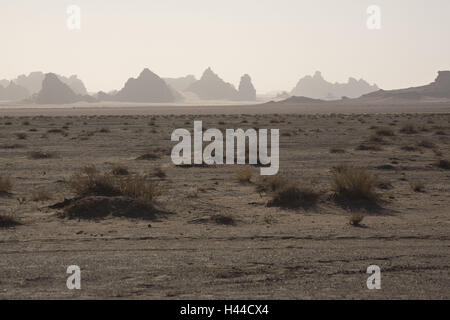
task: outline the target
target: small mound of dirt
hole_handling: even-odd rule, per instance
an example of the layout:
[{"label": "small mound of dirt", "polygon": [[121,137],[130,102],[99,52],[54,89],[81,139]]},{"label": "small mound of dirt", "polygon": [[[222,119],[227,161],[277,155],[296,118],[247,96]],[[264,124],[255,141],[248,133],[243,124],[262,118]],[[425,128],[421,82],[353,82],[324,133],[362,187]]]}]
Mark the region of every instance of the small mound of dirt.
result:
[{"label": "small mound of dirt", "polygon": [[49,207],[56,209],[63,209],[63,211],[59,213],[60,218],[76,219],[99,219],[109,217],[107,216],[117,217],[138,218],[143,219],[154,220],[159,211],[150,204],[144,203],[132,198],[120,196],[115,197],[93,196],[88,196],[67,200],[68,199]]}]

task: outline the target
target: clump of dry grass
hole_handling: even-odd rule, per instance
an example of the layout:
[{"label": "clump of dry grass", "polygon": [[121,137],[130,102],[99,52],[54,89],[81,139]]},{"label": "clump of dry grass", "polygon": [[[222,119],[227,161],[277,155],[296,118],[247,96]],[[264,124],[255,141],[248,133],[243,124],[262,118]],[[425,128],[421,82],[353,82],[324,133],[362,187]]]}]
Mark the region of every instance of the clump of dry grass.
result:
[{"label": "clump of dry grass", "polygon": [[412,123],[405,123],[400,130],[401,133],[410,134],[417,134],[419,131],[416,125]]},{"label": "clump of dry grass", "polygon": [[274,176],[265,176],[259,179],[256,185],[256,188],[259,193],[264,192],[274,192],[281,189],[285,187],[289,184],[289,182],[286,178],[276,175]]},{"label": "clump of dry grass", "polygon": [[349,218],[349,224],[353,226],[360,226],[360,225],[364,218],[364,216],[363,214],[359,214],[353,213]]},{"label": "clump of dry grass", "polygon": [[432,149],[436,147],[436,144],[428,140],[424,139],[422,140],[421,141],[417,143],[417,146],[425,148]]},{"label": "clump of dry grass", "polygon": [[328,151],[331,153],[341,154],[345,153],[345,150],[340,148],[332,148]]},{"label": "clump of dry grass", "polygon": [[368,143],[363,143],[356,147],[356,150],[361,151],[380,151],[383,149],[379,146],[374,144]]},{"label": "clump of dry grass", "polygon": [[22,224],[14,215],[10,214],[0,214],[0,228],[11,228]]},{"label": "clump of dry grass", "polygon": [[319,198],[319,193],[314,190],[310,187],[300,187],[293,184],[288,185],[278,190],[273,193],[272,198],[268,203],[268,206],[278,206],[288,208],[296,208],[300,207],[307,208],[314,206],[317,202]]},{"label": "clump of dry grass", "polygon": [[112,172],[113,175],[120,176],[128,175],[129,173],[128,169],[127,167],[118,165],[118,166],[113,167]]},{"label": "clump of dry grass", "polygon": [[161,193],[161,187],[147,176],[138,174],[125,176],[115,176],[110,173],[101,173],[93,166],[89,166],[80,170],[71,176],[66,182],[70,189],[77,195],[76,198],[53,205],[51,208],[64,208],[63,217],[73,218],[96,219],[110,215],[117,216],[148,218],[152,218],[155,212],[154,201]]},{"label": "clump of dry grass", "polygon": [[419,149],[416,145],[412,144],[407,144],[400,147],[401,150],[411,152],[418,151]]},{"label": "clump of dry grass", "polygon": [[42,151],[36,150],[38,151],[32,151],[28,153],[28,158],[31,159],[37,160],[40,159],[49,159],[56,158],[57,156],[54,152],[50,152]]},{"label": "clump of dry grass", "polygon": [[15,133],[16,138],[20,140],[24,140],[27,139],[27,134],[25,133],[20,132],[22,133]]},{"label": "clump of dry grass", "polygon": [[39,189],[41,190],[36,190],[32,192],[30,200],[35,202],[42,201],[47,201],[52,199],[50,192],[45,190]]},{"label": "clump of dry grass", "polygon": [[0,176],[0,195],[4,194],[2,195],[8,194],[11,192],[12,188],[12,184],[9,178]]},{"label": "clump of dry grass", "polygon": [[235,177],[237,181],[243,183],[247,183],[251,182],[251,179],[253,175],[253,171],[251,167],[249,166],[245,166],[238,168],[235,172]]},{"label": "clump of dry grass", "polygon": [[124,196],[147,203],[152,203],[156,196],[160,195],[160,189],[157,183],[150,180],[147,176],[138,174],[126,176],[122,178],[106,173],[103,174],[98,171],[95,166],[87,166],[74,174],[66,181],[70,189],[76,193],[78,197],[95,196],[104,196],[109,197],[120,196]]},{"label": "clump of dry grass", "polygon": [[450,170],[450,161],[445,159],[440,159],[442,160],[439,160],[436,164],[439,168],[447,170]]},{"label": "clump of dry grass", "polygon": [[411,181],[410,184],[411,189],[415,192],[424,192],[425,190],[425,184],[423,182],[419,181]]},{"label": "clump of dry grass", "polygon": [[381,136],[394,136],[395,134],[393,130],[389,128],[385,127],[381,127],[383,128],[379,128],[375,131],[376,135]]},{"label": "clump of dry grass", "polygon": [[154,169],[153,174],[155,176],[161,179],[164,179],[166,176],[166,174],[162,167],[158,167]]},{"label": "clump of dry grass", "polygon": [[95,166],[87,166],[72,175],[66,182],[70,189],[74,192],[80,197],[91,196],[118,196],[121,194],[119,189],[115,183],[114,177],[109,174],[102,174],[97,170]]},{"label": "clump of dry grass", "polygon": [[375,191],[377,186],[379,185],[379,178],[367,170],[361,168],[357,168],[349,165],[341,165],[334,168],[332,172],[332,189],[335,193],[335,197],[339,200],[354,202],[366,201],[371,203],[375,203],[378,201],[378,197]]}]

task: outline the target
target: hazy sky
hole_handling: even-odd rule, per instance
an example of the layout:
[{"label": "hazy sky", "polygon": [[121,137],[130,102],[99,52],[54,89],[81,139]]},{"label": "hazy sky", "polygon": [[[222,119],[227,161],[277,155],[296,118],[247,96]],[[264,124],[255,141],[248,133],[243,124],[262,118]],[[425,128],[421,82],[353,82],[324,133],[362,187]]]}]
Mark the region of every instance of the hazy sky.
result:
[{"label": "hazy sky", "polygon": [[[425,84],[435,79],[437,70],[450,70],[450,0],[444,0],[238,0],[67,0],[0,0],[0,78],[13,78],[20,74],[38,70],[66,75],[76,74],[83,80],[89,91],[120,89],[129,77],[135,77],[146,66],[162,77],[175,77],[193,74],[199,78],[208,65],[225,80],[237,85],[242,74],[249,73],[258,92],[277,90],[291,90],[300,78],[319,69],[328,81],[346,81],[349,76],[361,78],[387,89]],[[66,25],[67,5],[76,4],[81,8],[81,30],[70,31]],[[367,7],[373,3],[381,7],[381,30],[370,30],[366,27]]]}]

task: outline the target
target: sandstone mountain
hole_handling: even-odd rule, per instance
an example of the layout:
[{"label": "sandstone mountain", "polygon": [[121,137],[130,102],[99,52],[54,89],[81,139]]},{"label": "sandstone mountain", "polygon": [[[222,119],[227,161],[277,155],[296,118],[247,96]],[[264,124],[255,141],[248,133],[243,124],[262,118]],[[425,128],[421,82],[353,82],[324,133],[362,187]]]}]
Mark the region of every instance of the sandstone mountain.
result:
[{"label": "sandstone mountain", "polygon": [[11,101],[24,99],[30,96],[30,95],[29,91],[25,88],[16,84],[15,83],[11,81],[6,86],[0,85],[0,100],[11,100]]},{"label": "sandstone mountain", "polygon": [[[11,80],[21,86],[27,89],[30,93],[32,95],[39,92],[42,88],[42,83],[45,77],[44,73],[40,71],[35,71],[37,72],[32,72],[28,75],[20,75],[15,79]],[[83,82],[75,75],[69,76],[71,77],[66,77],[61,75],[57,75],[60,81],[68,85],[76,94],[81,95],[87,95],[87,91],[85,87]]]},{"label": "sandstone mountain", "polygon": [[186,75],[188,76],[177,78],[163,78],[164,81],[170,86],[174,89],[180,92],[186,91],[189,86],[193,83],[197,81],[197,79],[192,75]]},{"label": "sandstone mountain", "polygon": [[248,74],[244,74],[241,78],[239,86],[238,96],[238,100],[247,101],[255,101],[256,99],[256,91],[252,83],[251,78]]},{"label": "sandstone mountain", "polygon": [[321,73],[318,71],[312,76],[307,76],[299,80],[295,88],[292,90],[291,95],[296,96],[302,96],[317,99],[322,99],[331,100],[340,99],[344,96],[350,98],[356,98],[379,89],[376,85],[371,85],[362,79],[358,80],[354,78],[349,78],[347,83],[332,83],[327,81],[323,78]]},{"label": "sandstone mountain", "polygon": [[42,82],[42,88],[38,93],[34,95],[32,101],[33,101],[39,104],[68,104],[80,101],[94,102],[96,100],[91,97],[86,95],[81,95],[77,94],[66,84],[62,82],[56,74],[52,73],[47,73]]},{"label": "sandstone mountain", "polygon": [[205,100],[238,100],[238,92],[233,85],[224,81],[216,74],[209,68],[204,71],[201,79],[191,84],[186,90],[195,93],[200,99]]},{"label": "sandstone mountain", "polygon": [[112,99],[117,101],[138,102],[174,102],[180,99],[181,95],[171,88],[157,75],[146,68],[140,74],[137,78],[130,78],[125,85]]},{"label": "sandstone mountain", "polygon": [[438,75],[434,82],[427,85],[417,87],[413,87],[404,89],[392,90],[379,90],[375,92],[367,94],[362,96],[361,99],[368,100],[389,100],[393,101],[398,100],[421,100],[429,98],[440,99],[450,99],[450,71],[438,71]]}]

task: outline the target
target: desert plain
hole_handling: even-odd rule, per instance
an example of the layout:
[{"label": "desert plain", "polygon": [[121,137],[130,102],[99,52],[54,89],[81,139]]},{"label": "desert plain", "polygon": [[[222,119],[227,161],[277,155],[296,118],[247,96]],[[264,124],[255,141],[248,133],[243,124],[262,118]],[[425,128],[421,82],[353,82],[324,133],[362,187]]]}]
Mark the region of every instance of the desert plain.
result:
[{"label": "desert plain", "polygon": [[[450,104],[431,105],[369,106],[362,105],[342,106],[162,106],[35,108],[26,106],[2,107],[0,111],[0,226],[0,299],[96,299],[101,298],[124,299],[450,299]],[[174,166],[169,154],[175,143],[170,140],[171,132],[177,128],[192,129],[194,120],[202,120],[205,128],[233,129],[242,128],[280,128],[280,170],[277,176],[280,182],[314,194],[307,205],[284,205],[274,200],[275,191],[266,188],[257,166],[224,165],[206,166]],[[88,199],[104,201],[90,209],[90,203],[75,193],[71,180],[86,167],[96,169],[98,174],[119,181],[143,176],[156,191],[149,214],[131,214],[122,200],[112,203],[109,195]],[[333,178],[343,165],[363,171],[377,182],[371,190],[376,198],[371,204],[337,200]],[[81,290],[68,290],[66,268],[75,264],[81,268]],[[370,264],[381,268],[381,290],[369,290],[366,284]]]}]

